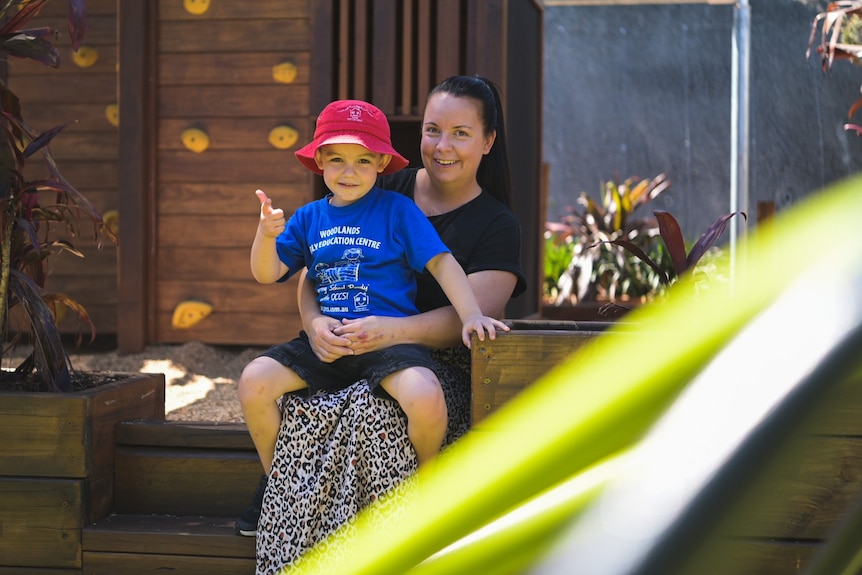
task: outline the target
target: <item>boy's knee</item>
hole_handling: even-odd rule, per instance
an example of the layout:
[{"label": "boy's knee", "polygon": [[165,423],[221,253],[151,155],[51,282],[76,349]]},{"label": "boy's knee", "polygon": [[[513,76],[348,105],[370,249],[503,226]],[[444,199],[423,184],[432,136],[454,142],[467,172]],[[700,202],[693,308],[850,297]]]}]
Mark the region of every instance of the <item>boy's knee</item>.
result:
[{"label": "boy's knee", "polygon": [[269,383],[264,368],[253,360],[243,370],[237,383],[237,394],[241,403],[244,403],[262,395],[268,389]]},{"label": "boy's knee", "polygon": [[404,400],[410,404],[412,411],[420,411],[428,416],[446,417],[446,408],[445,397],[439,381],[433,373],[429,375],[420,372],[421,375],[413,378],[406,387]]}]

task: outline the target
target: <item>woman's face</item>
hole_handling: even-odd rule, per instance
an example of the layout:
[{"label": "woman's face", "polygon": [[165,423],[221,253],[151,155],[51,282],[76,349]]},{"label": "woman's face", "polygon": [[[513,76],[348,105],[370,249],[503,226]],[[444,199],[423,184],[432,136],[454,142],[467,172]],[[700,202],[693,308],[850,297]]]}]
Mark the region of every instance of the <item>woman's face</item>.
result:
[{"label": "woman's face", "polygon": [[423,163],[432,179],[451,184],[456,183],[471,185],[475,183],[478,168],[483,156],[489,152],[493,144],[496,133],[485,136],[480,113],[480,103],[470,98],[460,97],[445,93],[437,93],[430,97],[425,108],[420,149]]}]

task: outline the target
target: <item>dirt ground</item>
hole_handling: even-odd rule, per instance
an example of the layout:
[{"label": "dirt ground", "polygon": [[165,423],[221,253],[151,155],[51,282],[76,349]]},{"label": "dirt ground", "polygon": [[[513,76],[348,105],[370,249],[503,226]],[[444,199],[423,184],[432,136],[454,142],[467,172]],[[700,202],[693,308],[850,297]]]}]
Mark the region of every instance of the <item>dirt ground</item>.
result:
[{"label": "dirt ground", "polygon": [[[70,355],[73,368],[82,371],[111,371],[164,373],[166,380],[166,418],[170,420],[236,422],[243,422],[242,414],[236,394],[236,384],[244,366],[261,352],[264,348],[242,348],[207,345],[196,341],[179,345],[160,345],[147,347],[142,353],[120,355],[112,348],[73,350]],[[3,368],[8,367],[5,359]]]}]

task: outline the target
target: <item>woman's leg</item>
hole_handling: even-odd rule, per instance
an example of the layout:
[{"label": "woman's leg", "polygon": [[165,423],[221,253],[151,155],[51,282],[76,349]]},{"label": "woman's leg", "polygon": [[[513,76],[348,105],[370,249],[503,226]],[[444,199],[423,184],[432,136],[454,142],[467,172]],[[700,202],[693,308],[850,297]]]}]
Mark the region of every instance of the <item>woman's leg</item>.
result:
[{"label": "woman's leg", "polygon": [[422,367],[412,367],[393,373],[382,380],[381,385],[399,404],[405,413],[408,421],[407,434],[416,452],[420,466],[426,463],[438,454],[445,438],[447,426],[447,408],[441,384],[432,370]]},{"label": "woman's leg", "polygon": [[262,356],[251,361],[244,369],[239,380],[237,390],[246,424],[266,474],[270,473],[277,437],[281,422],[281,413],[277,401],[286,393],[306,388],[305,382],[293,371],[270,357]]}]

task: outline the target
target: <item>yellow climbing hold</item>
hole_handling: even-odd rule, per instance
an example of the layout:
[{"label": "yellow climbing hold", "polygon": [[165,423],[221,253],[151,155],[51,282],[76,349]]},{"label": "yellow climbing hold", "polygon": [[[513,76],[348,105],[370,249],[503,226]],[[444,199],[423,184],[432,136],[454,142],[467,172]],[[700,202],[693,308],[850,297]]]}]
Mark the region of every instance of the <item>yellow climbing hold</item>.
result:
[{"label": "yellow climbing hold", "polygon": [[102,218],[104,225],[110,229],[115,235],[119,233],[119,214],[117,210],[108,210],[102,214]]},{"label": "yellow climbing hold", "polygon": [[118,104],[110,104],[105,107],[105,115],[109,123],[114,126],[119,126],[119,108]]},{"label": "yellow climbing hold", "polygon": [[172,326],[177,329],[187,329],[197,324],[210,315],[213,309],[211,305],[205,302],[192,300],[187,300],[178,304],[174,311],[172,319]]},{"label": "yellow climbing hold", "polygon": [[275,127],[270,131],[268,139],[272,146],[278,149],[288,149],[294,145],[298,138],[298,131],[291,127],[286,125],[280,125]]},{"label": "yellow climbing hold", "polygon": [[208,149],[210,142],[208,134],[200,128],[188,128],[182,132],[181,138],[183,143],[186,148],[196,153],[201,153]]},{"label": "yellow climbing hold", "polygon": [[184,0],[184,7],[187,12],[194,15],[200,15],[205,13],[208,9],[210,4],[210,0]]},{"label": "yellow climbing hold", "polygon": [[297,67],[292,61],[286,61],[273,66],[272,72],[273,79],[278,82],[288,84],[293,83],[297,75]]},{"label": "yellow climbing hold", "polygon": [[99,54],[97,49],[89,46],[80,46],[77,50],[72,52],[72,59],[76,65],[82,68],[87,68],[95,64],[98,59]]}]

